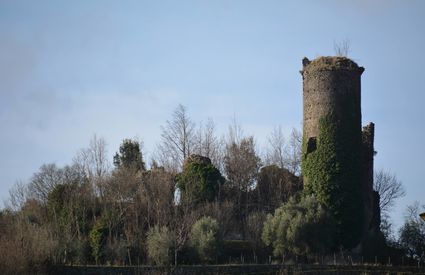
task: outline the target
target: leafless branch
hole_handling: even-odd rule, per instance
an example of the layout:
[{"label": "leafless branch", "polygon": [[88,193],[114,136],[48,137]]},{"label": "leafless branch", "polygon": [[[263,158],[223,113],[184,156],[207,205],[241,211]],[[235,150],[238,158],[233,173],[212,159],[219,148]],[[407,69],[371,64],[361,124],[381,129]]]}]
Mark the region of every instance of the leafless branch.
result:
[{"label": "leafless branch", "polygon": [[378,192],[380,196],[380,208],[382,213],[388,213],[394,205],[396,200],[404,196],[405,195],[405,191],[401,181],[398,180],[395,175],[383,170],[380,170],[375,173],[374,178],[374,190]]}]

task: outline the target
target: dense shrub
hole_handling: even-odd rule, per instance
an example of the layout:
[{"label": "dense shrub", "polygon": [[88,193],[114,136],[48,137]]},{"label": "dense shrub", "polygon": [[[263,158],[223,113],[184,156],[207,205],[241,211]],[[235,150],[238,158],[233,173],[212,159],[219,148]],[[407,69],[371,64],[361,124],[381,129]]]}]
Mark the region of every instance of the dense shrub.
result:
[{"label": "dense shrub", "polygon": [[157,265],[170,265],[172,261],[172,254],[174,242],[174,237],[171,231],[165,226],[162,227],[156,226],[150,229],[147,234],[147,248],[148,256],[151,262]]},{"label": "dense shrub", "polygon": [[191,231],[190,236],[190,243],[191,247],[195,250],[200,260],[204,263],[212,263],[217,257],[219,246],[219,226],[218,221],[209,217],[203,217],[194,224]]},{"label": "dense shrub", "polygon": [[95,260],[95,261],[97,265],[104,255],[104,251],[103,249],[105,245],[105,236],[107,229],[102,219],[98,219],[100,220],[97,220],[89,234],[90,244],[92,252],[92,255]]},{"label": "dense shrub", "polygon": [[299,203],[292,199],[287,203],[276,209],[274,215],[269,214],[264,225],[262,239],[265,244],[273,248],[273,253],[276,257],[280,256],[284,256],[289,253],[297,255],[301,255],[315,253],[326,253],[332,248],[334,231],[334,226],[333,221],[328,212],[313,196],[303,198]]}]

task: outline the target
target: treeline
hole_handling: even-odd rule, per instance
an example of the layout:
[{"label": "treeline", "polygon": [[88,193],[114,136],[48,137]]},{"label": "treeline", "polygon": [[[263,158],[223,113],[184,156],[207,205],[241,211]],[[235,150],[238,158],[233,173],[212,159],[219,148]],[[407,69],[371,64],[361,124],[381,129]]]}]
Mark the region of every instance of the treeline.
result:
[{"label": "treeline", "polygon": [[[161,140],[155,153],[147,164],[143,154],[141,141],[133,139],[124,139],[111,162],[108,156],[105,140],[94,136],[87,147],[78,152],[70,165],[59,167],[54,164],[45,164],[26,182],[18,182],[10,192],[8,207],[1,212],[0,219],[1,240],[0,245],[1,269],[12,267],[24,268],[29,266],[51,264],[129,264],[215,262],[221,258],[228,260],[227,254],[240,258],[240,250],[247,250],[251,254],[260,245],[262,226],[267,213],[271,213],[283,202],[300,190],[302,185],[299,179],[300,134],[294,130],[287,143],[281,129],[277,128],[270,136],[270,149],[260,158],[253,136],[244,135],[240,127],[235,124],[230,127],[226,137],[217,137],[213,121],[196,125],[188,116],[185,107],[179,105],[170,118],[161,129]],[[218,242],[211,243],[198,239],[207,236]],[[215,232],[211,237],[210,231]]]},{"label": "treeline", "polygon": [[[189,117],[184,106],[179,105],[171,117],[161,129],[161,140],[155,153],[147,166],[140,141],[124,138],[113,159],[113,167],[108,158],[106,143],[102,138],[94,137],[87,148],[80,150],[70,165],[58,168],[55,164],[44,164],[27,183],[17,183],[11,191],[8,207],[0,212],[0,268],[4,273],[21,272],[59,264],[102,264],[125,265],[154,264],[162,265],[199,263],[258,262],[270,261],[269,255],[281,260],[299,258],[306,260],[313,256],[330,254],[343,248],[333,240],[334,221],[324,206],[319,204],[314,196],[306,196],[302,194],[303,184],[300,176],[301,134],[294,129],[287,142],[281,129],[275,129],[270,136],[268,149],[263,155],[259,154],[253,136],[245,136],[238,125],[232,124],[225,139],[216,136],[213,121],[196,126]],[[392,241],[393,246],[409,248],[407,256],[417,259],[421,255],[423,240],[417,238],[425,235],[424,224],[415,218],[415,223],[409,223],[409,232],[403,241]],[[386,236],[391,241],[390,226],[386,223]],[[382,197],[388,189],[385,185],[394,183],[388,180],[383,186]],[[410,249],[414,241],[416,246]]]}]

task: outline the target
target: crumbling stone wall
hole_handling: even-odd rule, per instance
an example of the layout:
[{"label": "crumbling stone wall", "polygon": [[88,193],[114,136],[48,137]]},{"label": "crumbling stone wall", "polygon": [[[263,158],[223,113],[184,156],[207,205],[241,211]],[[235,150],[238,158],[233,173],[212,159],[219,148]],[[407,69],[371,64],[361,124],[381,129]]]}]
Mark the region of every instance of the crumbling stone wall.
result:
[{"label": "crumbling stone wall", "polygon": [[374,170],[374,157],[375,153],[374,146],[374,141],[375,127],[374,123],[370,123],[363,127],[362,135],[363,153],[363,178],[363,192],[365,196],[365,216],[366,222],[365,226],[365,231],[373,235],[379,233],[380,223],[379,195],[379,194],[373,190]]}]

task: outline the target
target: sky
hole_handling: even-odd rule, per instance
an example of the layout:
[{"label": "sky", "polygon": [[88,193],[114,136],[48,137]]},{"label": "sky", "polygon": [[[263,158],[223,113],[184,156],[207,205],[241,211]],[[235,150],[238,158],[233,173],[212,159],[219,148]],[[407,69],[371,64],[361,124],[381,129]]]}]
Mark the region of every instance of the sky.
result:
[{"label": "sky", "polygon": [[247,134],[254,135],[259,149],[266,145],[267,137],[274,127],[280,126],[289,134],[290,128],[302,128],[302,93],[301,62],[303,57],[313,58],[335,54],[334,44],[346,40],[350,41],[349,57],[365,68],[362,78],[362,119],[364,125],[371,121],[376,125],[375,148],[378,153],[375,158],[375,169],[384,169],[396,175],[406,188],[406,196],[399,200],[391,216],[396,226],[402,224],[405,207],[415,201],[425,203],[425,187],[422,174],[425,162],[424,136],[425,65],[425,1],[417,0],[319,0],[288,1],[272,0],[124,1],[42,1],[0,0],[0,154],[0,200],[7,201],[9,189],[18,181],[27,182],[42,164],[55,163],[60,166],[69,164],[80,149],[87,147],[94,134],[106,140],[111,158],[123,139],[137,137],[143,141],[146,159],[151,155],[160,139],[161,128],[179,103],[186,106],[190,117],[197,122],[213,119],[221,135],[235,118]]}]

